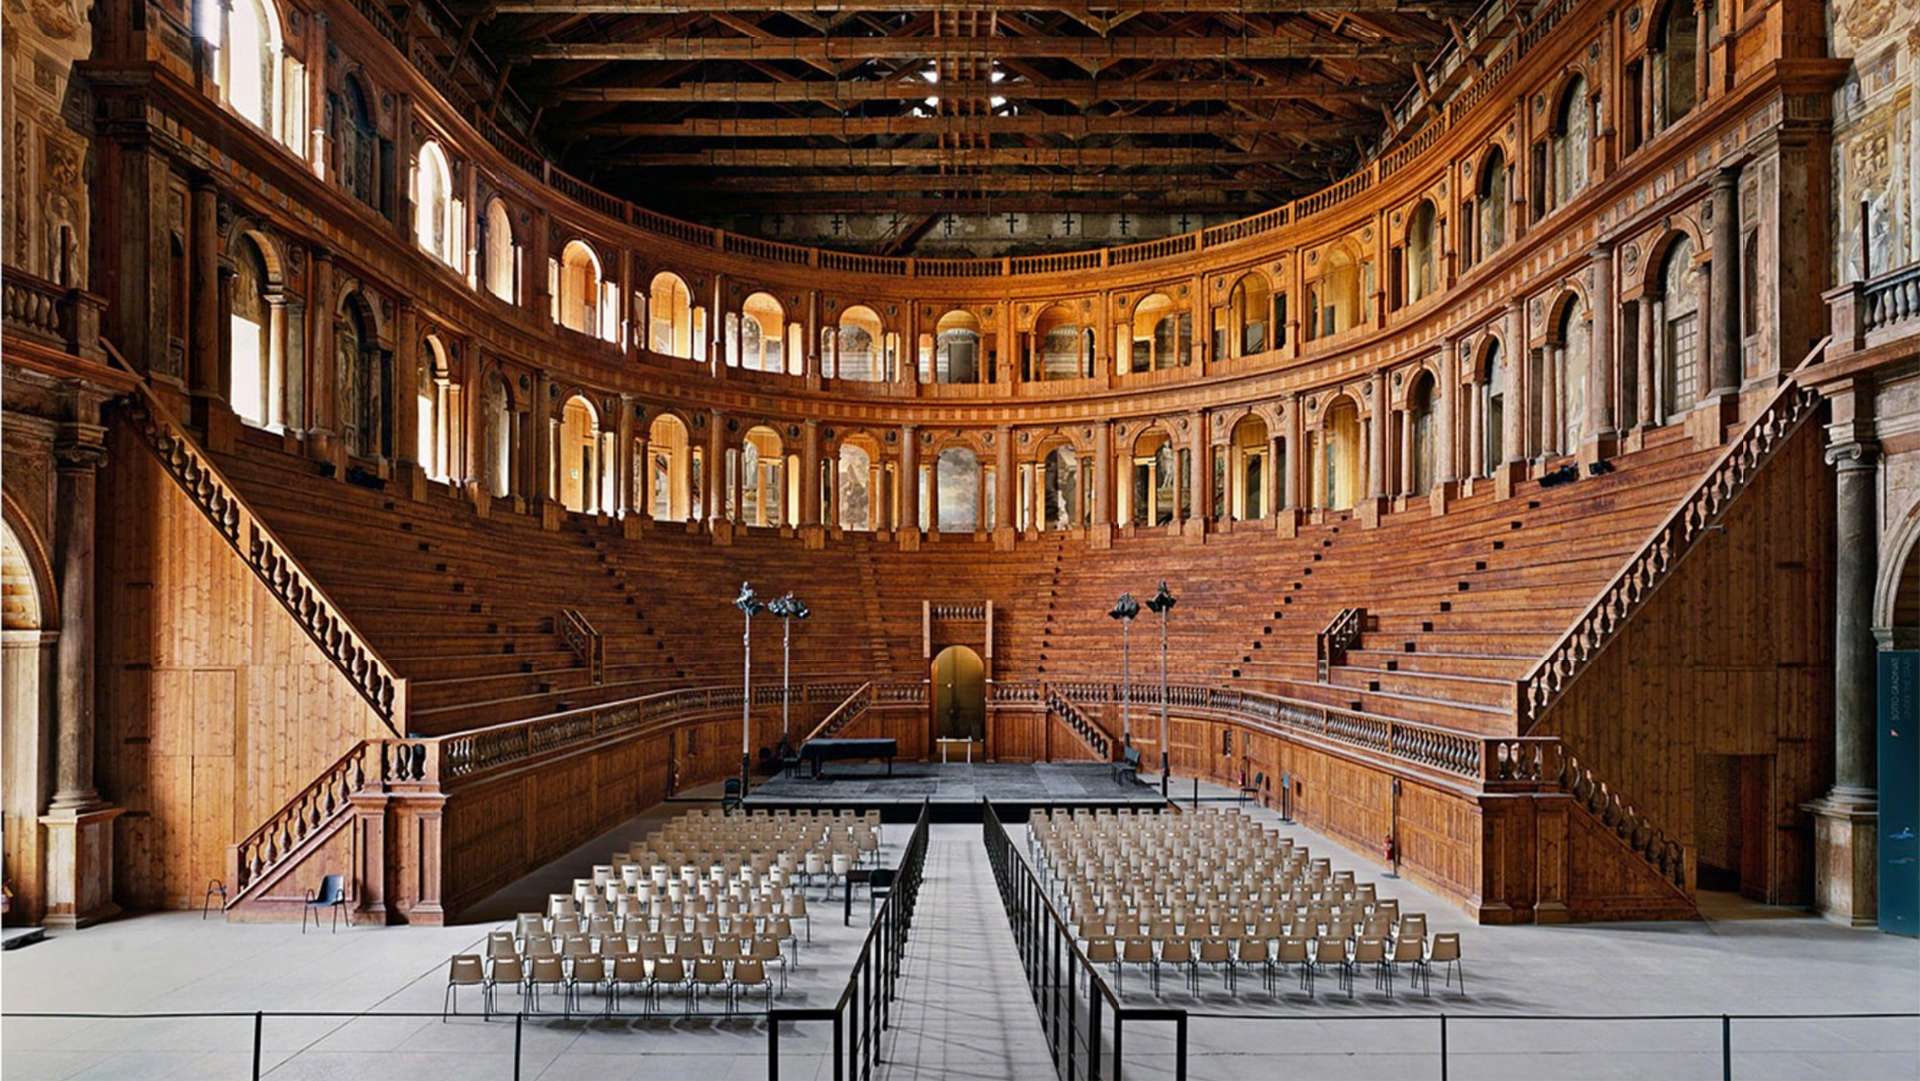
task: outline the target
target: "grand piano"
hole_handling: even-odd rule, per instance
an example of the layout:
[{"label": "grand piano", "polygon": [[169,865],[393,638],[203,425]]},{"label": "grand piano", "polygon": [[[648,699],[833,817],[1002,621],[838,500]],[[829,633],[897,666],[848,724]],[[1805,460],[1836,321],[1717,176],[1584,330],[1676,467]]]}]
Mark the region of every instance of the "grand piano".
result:
[{"label": "grand piano", "polygon": [[836,760],[868,760],[882,758],[887,760],[888,774],[892,773],[893,760],[898,754],[897,740],[892,738],[823,738],[806,741],[800,749],[800,758],[809,764],[812,778],[821,778],[824,762]]}]

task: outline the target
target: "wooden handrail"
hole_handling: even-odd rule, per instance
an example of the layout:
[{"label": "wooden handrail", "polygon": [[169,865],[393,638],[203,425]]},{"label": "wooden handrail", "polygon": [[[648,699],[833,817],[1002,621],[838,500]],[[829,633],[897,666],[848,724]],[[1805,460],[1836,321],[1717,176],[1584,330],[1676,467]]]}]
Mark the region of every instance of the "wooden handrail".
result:
[{"label": "wooden handrail", "polygon": [[588,666],[591,683],[596,685],[603,684],[605,677],[605,642],[603,634],[576,608],[563,608],[560,615],[559,628],[562,639],[572,652]]},{"label": "wooden handrail", "polygon": [[[405,731],[406,682],[380,654],[267,524],[253,510],[182,423],[176,419],[143,378],[135,378],[136,396],[127,407],[135,428],[161,465],[217,530],[395,735]],[[104,337],[101,342],[111,360],[126,371],[139,375]]]},{"label": "wooden handrail", "polygon": [[248,835],[228,848],[228,879],[233,891],[226,907],[237,905],[255,884],[265,879],[278,866],[297,851],[305,840],[351,809],[350,797],[366,785],[365,757],[369,742],[357,741],[350,750],[311,781]]},{"label": "wooden handrail", "polygon": [[1822,396],[1800,384],[1800,374],[1824,354],[1831,337],[1821,340],[1671,514],[1657,527],[1532,670],[1516,683],[1515,710],[1518,731],[1526,735],[1665,580],[1774,455],[1814,412]]},{"label": "wooden handrail", "polygon": [[802,743],[829,736],[843,728],[872,706],[874,683],[870,680],[863,683],[831,710],[814,729],[805,736]]},{"label": "wooden handrail", "polygon": [[1364,630],[1367,609],[1360,607],[1342,608],[1316,636],[1316,659],[1318,678],[1323,682],[1328,679],[1330,668],[1335,665],[1344,664],[1346,651],[1358,642]]},{"label": "wooden handrail", "polygon": [[1073,730],[1104,760],[1111,761],[1117,742],[1107,730],[1092,717],[1083,712],[1069,699],[1048,683],[1044,688],[1045,701],[1049,710],[1059,715],[1069,728]]}]

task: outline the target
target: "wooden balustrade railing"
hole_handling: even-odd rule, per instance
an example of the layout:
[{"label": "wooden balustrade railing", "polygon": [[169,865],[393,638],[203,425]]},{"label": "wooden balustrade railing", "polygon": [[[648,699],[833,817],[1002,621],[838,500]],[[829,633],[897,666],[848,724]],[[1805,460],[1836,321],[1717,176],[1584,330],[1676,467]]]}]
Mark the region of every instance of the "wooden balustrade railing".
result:
[{"label": "wooden balustrade railing", "polygon": [[73,355],[101,359],[98,331],[105,299],[80,289],[69,288],[8,266],[0,283],[0,316],[8,332],[39,341]]},{"label": "wooden balustrade railing", "polygon": [[[406,682],[379,653],[272,530],[258,517],[191,435],[143,380],[136,380],[136,394],[126,406],[132,425],[162,465],[225,540],[233,547],[321,650],[396,736],[405,729]],[[103,338],[109,354],[122,368],[133,370]]]},{"label": "wooden balustrade railing", "polygon": [[816,739],[830,738],[866,712],[872,706],[874,684],[870,680],[856,688],[828,713],[816,727],[804,737],[803,743]]},{"label": "wooden balustrade railing", "polygon": [[579,610],[572,608],[562,608],[558,622],[561,636],[566,645],[588,668],[591,682],[596,685],[603,684],[605,677],[605,637]]},{"label": "wooden balustrade railing", "polygon": [[1105,729],[1084,713],[1070,699],[1049,685],[1044,687],[1045,702],[1049,710],[1060,717],[1082,740],[1104,760],[1112,761],[1115,741]]},{"label": "wooden balustrade railing", "polygon": [[1801,385],[1797,375],[1822,355],[1828,340],[1823,339],[1721,456],[1667,519],[1662,522],[1548,653],[1516,685],[1516,715],[1519,733],[1527,734],[1614,637],[1706,532],[1717,525],[1729,506],[1818,407],[1821,395]]},{"label": "wooden balustrade railing", "polygon": [[305,841],[351,811],[350,797],[366,785],[367,741],[360,741],[243,839],[228,848],[227,879],[232,889],[228,907],[240,902],[256,884],[267,879],[275,869],[296,852]]},{"label": "wooden balustrade railing", "polygon": [[1362,607],[1342,608],[1316,636],[1316,662],[1319,681],[1327,680],[1331,666],[1345,664],[1346,652],[1359,641],[1365,627],[1366,609]]}]

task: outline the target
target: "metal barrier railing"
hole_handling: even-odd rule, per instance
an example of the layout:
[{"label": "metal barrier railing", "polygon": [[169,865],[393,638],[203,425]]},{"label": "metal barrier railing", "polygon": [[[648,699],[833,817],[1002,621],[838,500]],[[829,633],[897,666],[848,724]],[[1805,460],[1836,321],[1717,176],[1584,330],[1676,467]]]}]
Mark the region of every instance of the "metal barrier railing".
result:
[{"label": "metal barrier railing", "polygon": [[983,839],[1043,1030],[1062,1081],[1120,1081],[1129,1025],[1144,1022],[1170,1022],[1174,1025],[1173,1074],[1176,1081],[1187,1078],[1188,1011],[1179,1008],[1126,1006],[1084,954],[1072,927],[1054,905],[1045,888],[1026,861],[1017,854],[1010,837],[990,801],[982,800]]},{"label": "metal barrier railing", "polygon": [[891,1026],[891,1011],[923,875],[930,825],[930,804],[924,803],[887,895],[854,962],[845,988],[832,1007],[777,1007],[767,1012],[768,1081],[780,1081],[782,1023],[832,1021],[832,1081],[863,1081],[871,1076],[878,1059],[880,1035]]}]

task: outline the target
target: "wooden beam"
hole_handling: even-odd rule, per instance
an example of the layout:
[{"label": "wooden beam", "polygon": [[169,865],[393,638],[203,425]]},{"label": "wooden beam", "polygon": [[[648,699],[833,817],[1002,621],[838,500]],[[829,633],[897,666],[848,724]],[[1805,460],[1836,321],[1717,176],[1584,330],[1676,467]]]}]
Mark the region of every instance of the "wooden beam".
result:
[{"label": "wooden beam", "polygon": [[[1143,189],[1142,180],[1155,179],[1136,175],[1000,174],[949,175],[901,174],[862,175],[801,173],[776,176],[712,176],[693,179],[666,177],[648,180],[649,189],[735,192],[787,196],[937,192],[1078,195],[1092,193],[1138,193]],[[1196,175],[1178,177],[1180,191],[1199,190],[1243,192],[1285,190],[1297,183],[1276,177],[1229,177]],[[1165,192],[1161,188],[1149,188],[1155,198]],[[778,184],[778,192],[769,187]]]},{"label": "wooden beam", "polygon": [[[1129,146],[1100,148],[1072,147],[1004,147],[987,149],[922,147],[880,148],[712,148],[681,152],[650,152],[600,157],[600,161],[632,166],[662,168],[853,168],[857,169],[956,166],[1002,166],[1079,168],[1156,166],[1187,168],[1220,166],[1243,167],[1264,163],[1270,156],[1210,148]],[[967,176],[953,178],[964,186]]]},{"label": "wooden beam", "polygon": [[[1249,197],[1246,191],[1196,188],[1183,184],[1179,190],[1161,192],[1150,196],[1088,195],[1077,193],[1021,192],[938,196],[908,193],[838,192],[809,193],[797,196],[786,192],[760,192],[764,198],[729,193],[724,200],[702,199],[700,191],[650,189],[656,207],[697,220],[708,214],[730,217],[745,212],[760,214],[805,214],[838,213],[853,215],[893,212],[920,215],[1000,213],[1125,212],[1136,214],[1173,213],[1192,209],[1240,216],[1248,211]],[[817,242],[830,246],[847,242],[823,237]],[[1294,188],[1253,189],[1293,194]]]},{"label": "wooden beam", "polygon": [[760,12],[811,16],[865,12],[873,13],[991,11],[1018,11],[1063,14],[1075,19],[1112,19],[1116,13],[1131,17],[1140,14],[1173,15],[1218,12],[1273,14],[1309,14],[1319,12],[1367,12],[1435,17],[1470,15],[1479,5],[1473,0],[503,0],[493,6],[499,13],[514,15],[568,15],[591,14],[636,15]]},{"label": "wooden beam", "polygon": [[1433,52],[1425,43],[1365,42],[1328,38],[1298,40],[1255,37],[1179,37],[1145,35],[1108,38],[1080,37],[903,38],[879,37],[758,39],[739,37],[681,37],[622,42],[609,41],[531,44],[505,53],[526,61],[792,61],[815,64],[881,59],[942,59],[1053,58],[1107,63],[1131,60],[1375,60],[1406,64]]},{"label": "wooden beam", "polygon": [[1356,134],[1371,135],[1379,130],[1375,122],[1307,122],[1298,117],[1200,116],[1114,116],[1025,114],[1021,115],[912,117],[692,118],[675,122],[631,122],[609,121],[560,126],[558,130],[589,137],[721,139],[756,138],[858,138],[892,136],[983,135],[989,136],[1054,135],[1073,137],[1101,135],[1267,135],[1300,143],[1342,141]]},{"label": "wooden beam", "polygon": [[1404,91],[1405,84],[1381,82],[1339,86],[1307,81],[1186,80],[1160,81],[1135,78],[1004,82],[969,81],[943,84],[938,88],[918,78],[899,81],[813,81],[792,83],[694,82],[668,87],[633,87],[629,86],[522,88],[530,98],[551,102],[712,103],[793,103],[852,104],[866,101],[917,100],[943,92],[951,97],[1003,97],[1010,100],[1115,101],[1145,101],[1160,102],[1370,100],[1395,97]]}]

